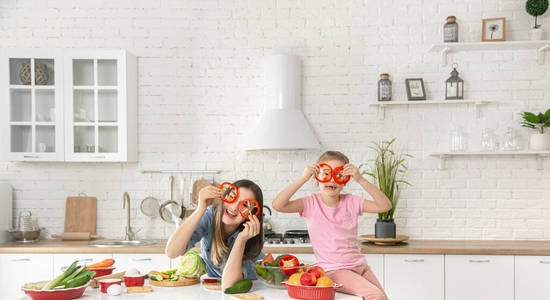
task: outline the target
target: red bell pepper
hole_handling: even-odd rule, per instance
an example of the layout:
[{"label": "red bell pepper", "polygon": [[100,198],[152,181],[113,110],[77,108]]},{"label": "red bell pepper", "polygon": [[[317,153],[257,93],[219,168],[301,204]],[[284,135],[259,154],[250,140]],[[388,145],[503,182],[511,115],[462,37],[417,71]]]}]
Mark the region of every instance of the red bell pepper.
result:
[{"label": "red bell pepper", "polygon": [[255,216],[259,215],[260,211],[260,207],[256,199],[245,199],[240,202],[239,207],[239,211],[242,217],[246,219],[249,219],[250,215],[255,215]]},{"label": "red bell pepper", "polygon": [[333,169],[333,173],[334,181],[338,184],[346,184],[351,178],[352,177],[348,175],[347,177],[343,175],[344,167],[345,166],[340,166]]},{"label": "red bell pepper", "polygon": [[233,184],[228,182],[225,182],[221,184],[219,190],[220,188],[221,194],[220,199],[225,202],[230,203],[234,202],[238,197],[239,193],[238,188],[234,185]]},{"label": "red bell pepper", "polygon": [[300,263],[296,257],[292,255],[285,255],[278,261],[278,265],[283,273],[288,276],[292,275],[298,271],[298,268],[288,268],[291,267],[298,267]]},{"label": "red bell pepper", "polygon": [[332,177],[332,169],[329,164],[323,163],[319,165],[319,172],[315,177],[315,178],[317,181],[322,183],[329,182]]}]

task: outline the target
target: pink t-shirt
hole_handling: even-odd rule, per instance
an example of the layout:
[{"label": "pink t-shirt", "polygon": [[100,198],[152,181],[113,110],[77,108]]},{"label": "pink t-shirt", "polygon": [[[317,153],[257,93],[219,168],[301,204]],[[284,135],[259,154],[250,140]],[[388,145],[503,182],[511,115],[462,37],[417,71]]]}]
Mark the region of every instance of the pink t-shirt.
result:
[{"label": "pink t-shirt", "polygon": [[317,264],[327,271],[354,268],[366,264],[365,256],[361,254],[357,239],[357,217],[362,215],[364,199],[360,197],[349,194],[341,194],[339,203],[337,207],[329,207],[322,200],[320,194],[313,194],[302,198],[304,209],[301,215],[306,219],[308,231],[315,255]]}]

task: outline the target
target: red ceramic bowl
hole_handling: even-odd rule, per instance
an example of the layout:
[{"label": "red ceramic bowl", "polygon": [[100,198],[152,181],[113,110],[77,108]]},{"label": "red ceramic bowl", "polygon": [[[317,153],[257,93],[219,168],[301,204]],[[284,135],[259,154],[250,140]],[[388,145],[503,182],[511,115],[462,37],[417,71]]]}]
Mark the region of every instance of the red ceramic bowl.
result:
[{"label": "red ceramic bowl", "polygon": [[340,284],[335,284],[329,287],[304,286],[293,285],[286,282],[280,283],[287,286],[287,290],[289,297],[299,299],[305,299],[328,300],[333,300],[335,295],[335,290],[344,286]]},{"label": "red ceramic bowl", "polygon": [[88,285],[81,286],[81,287],[59,290],[49,290],[45,291],[41,290],[22,289],[28,296],[34,300],[65,300],[79,298],[84,294],[84,292]]},{"label": "red ceramic bowl", "polygon": [[110,279],[99,280],[100,288],[100,289],[102,293],[106,293],[109,286],[116,284],[121,285],[122,281],[123,280],[119,279],[112,278]]},{"label": "red ceramic bowl", "polygon": [[109,267],[105,268],[92,268],[89,270],[94,271],[97,273],[94,276],[94,278],[98,277],[112,274],[115,268],[116,267]]},{"label": "red ceramic bowl", "polygon": [[145,275],[137,274],[135,275],[130,275],[124,276],[124,282],[127,287],[138,286],[142,286],[144,285]]}]

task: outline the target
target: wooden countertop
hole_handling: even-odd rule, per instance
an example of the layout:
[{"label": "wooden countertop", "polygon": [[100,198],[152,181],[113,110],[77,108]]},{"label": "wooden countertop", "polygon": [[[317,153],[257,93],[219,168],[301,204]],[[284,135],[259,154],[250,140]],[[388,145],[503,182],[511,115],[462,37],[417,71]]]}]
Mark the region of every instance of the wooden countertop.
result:
[{"label": "wooden countertop", "polygon": [[[480,240],[409,240],[407,244],[395,246],[383,246],[361,243],[361,249],[362,253],[367,254],[468,254],[472,255],[476,254],[481,255],[527,255],[550,256],[550,241],[526,241]],[[35,243],[25,244],[13,242],[0,244],[0,253],[155,253],[162,254],[167,240],[158,240],[158,243],[154,245],[134,247],[112,247],[102,248],[90,246],[87,241],[71,241],[49,240],[42,240]],[[263,252],[280,253],[313,253],[312,248],[308,247],[265,247]]]}]

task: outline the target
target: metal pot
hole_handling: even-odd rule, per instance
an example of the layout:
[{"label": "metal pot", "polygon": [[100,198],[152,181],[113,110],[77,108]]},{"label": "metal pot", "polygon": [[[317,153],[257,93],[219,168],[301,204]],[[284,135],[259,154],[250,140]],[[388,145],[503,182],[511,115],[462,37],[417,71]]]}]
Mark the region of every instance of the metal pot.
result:
[{"label": "metal pot", "polygon": [[[263,217],[264,215],[263,223],[263,227],[264,235],[267,234],[273,233],[273,225],[270,220],[270,218],[272,215],[272,211],[270,207],[265,205],[262,207],[268,210],[266,211],[269,211],[269,216],[266,216],[264,212]],[[264,211],[265,213],[265,210]]]},{"label": "metal pot", "polygon": [[8,230],[8,231],[13,237],[16,242],[19,242],[26,243],[38,241],[40,236],[40,231],[46,229],[44,228],[39,228],[39,229],[31,231],[23,231],[12,229],[14,230]]}]

